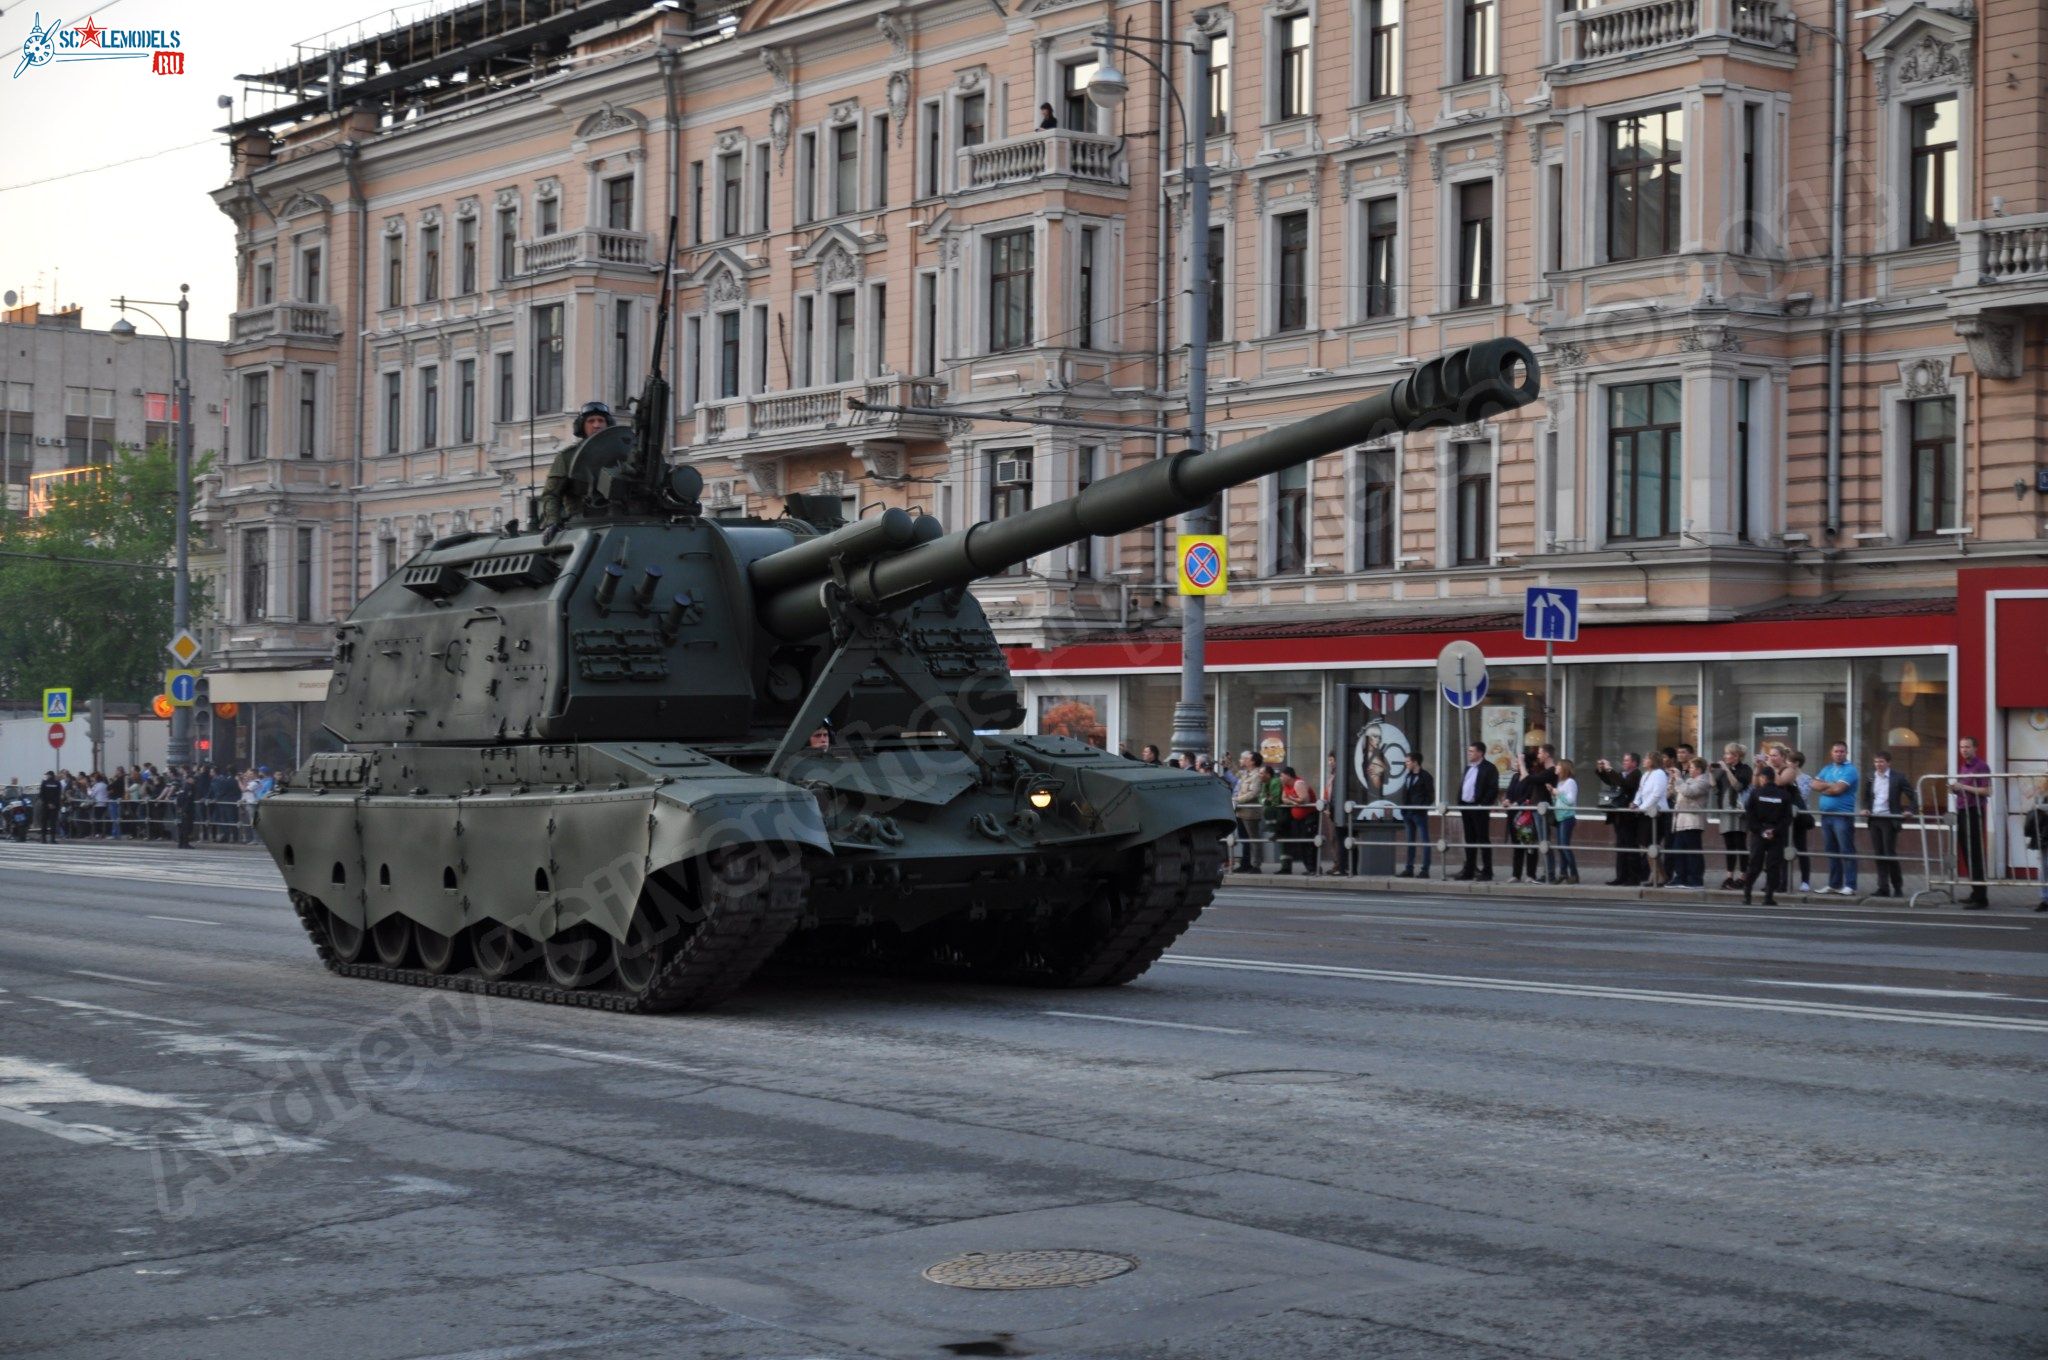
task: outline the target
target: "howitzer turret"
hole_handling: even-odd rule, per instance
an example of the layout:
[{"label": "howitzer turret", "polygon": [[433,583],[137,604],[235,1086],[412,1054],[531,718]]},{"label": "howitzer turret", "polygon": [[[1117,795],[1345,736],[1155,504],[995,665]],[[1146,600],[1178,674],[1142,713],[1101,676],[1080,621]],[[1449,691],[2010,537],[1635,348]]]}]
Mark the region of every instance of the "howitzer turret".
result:
[{"label": "howitzer turret", "polygon": [[1009,735],[1025,717],[996,639],[966,585],[1068,542],[1128,532],[1208,502],[1223,489],[1389,434],[1489,417],[1537,397],[1537,365],[1524,345],[1502,339],[1429,362],[1379,394],[1218,451],[1182,453],[1094,483],[1075,497],[949,535],[931,518],[890,509],[840,528],[794,497],[816,520],[707,519],[697,504],[698,474],[660,460],[666,389],[656,370],[639,412],[655,429],[597,435],[588,502],[544,534],[465,535],[435,543],[377,588],[339,629],[325,722],[349,749],[315,757],[258,817],[322,959],[342,973],[621,1009],[669,1009],[713,1003],[775,953],[1057,986],[1115,984],[1140,974],[1204,907],[1220,878],[1230,809],[1220,782],[1126,760],[1067,737]]}]

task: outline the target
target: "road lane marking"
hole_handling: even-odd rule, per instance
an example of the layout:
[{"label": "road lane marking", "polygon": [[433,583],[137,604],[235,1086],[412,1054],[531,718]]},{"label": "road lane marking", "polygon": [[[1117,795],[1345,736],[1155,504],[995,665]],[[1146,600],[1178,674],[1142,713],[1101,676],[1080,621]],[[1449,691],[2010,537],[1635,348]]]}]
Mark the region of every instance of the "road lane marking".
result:
[{"label": "road lane marking", "polygon": [[[1615,916],[1680,917],[1737,920],[1758,924],[1833,924],[1963,930],[2024,931],[2033,928],[2027,925],[1894,918],[1854,918],[1831,915],[1785,916],[1743,911],[1715,912],[1665,908],[1654,905],[1609,907],[1564,906],[1519,899],[1496,904],[1502,909],[1534,907],[1537,911]],[[1444,903],[1451,910],[1482,910],[1494,904],[1465,899],[1399,898],[1397,904],[1410,909]],[[1249,900],[1241,896],[1218,900],[1223,906],[1282,907],[1302,909],[1311,905],[1295,897],[1271,897]],[[1462,918],[1486,925],[1512,925],[1518,923],[1515,916]],[[1334,904],[1353,914],[1372,905],[1368,900]],[[1311,920],[1343,915],[1341,910],[1308,913],[1296,919]],[[1450,919],[1432,915],[1431,922]]]},{"label": "road lane marking", "polygon": [[1875,994],[1963,999],[2005,1000],[2029,1004],[2048,1004],[2048,998],[2019,997],[2007,993],[1867,984],[1857,984],[1748,978],[1742,981],[1755,985],[1773,987],[1823,989]]},{"label": "road lane marking", "polygon": [[1071,1012],[1056,1010],[1047,1010],[1040,1013],[1048,1016],[1152,1027],[1157,1027],[1232,1035],[1248,1035],[1254,1032],[1248,1030],[1179,1022],[1170,1022],[1100,1014]]},{"label": "road lane marking", "polygon": [[1578,984],[1548,983],[1514,979],[1414,973],[1323,965],[1282,963],[1259,960],[1167,955],[1159,963],[1232,971],[1259,972],[1448,988],[1474,989],[1713,1008],[1748,1010],[1842,1018],[2039,1033],[2048,1033],[2048,1020],[1857,1006],[1844,1003],[1809,1002]]},{"label": "road lane marking", "polygon": [[91,970],[74,969],[69,971],[76,975],[117,982],[155,988],[163,987],[164,983]]},{"label": "road lane marking", "polygon": [[708,1080],[724,1080],[715,1074],[669,1061],[636,1057],[627,1055],[541,1042],[534,1042],[523,1046],[529,1050],[609,1064],[645,1068]]},{"label": "road lane marking", "polygon": [[218,926],[221,922],[167,915],[146,914],[148,919],[203,926]]},{"label": "road lane marking", "polygon": [[102,1145],[115,1141],[113,1134],[103,1130],[68,1124],[26,1111],[0,1106],[0,1121],[35,1130],[69,1142],[87,1145]]},{"label": "road lane marking", "polygon": [[39,994],[28,994],[34,999],[44,1001],[67,1009],[85,1011],[128,1019],[186,1028],[198,1028],[197,1023],[161,1017],[69,999],[46,996]]}]

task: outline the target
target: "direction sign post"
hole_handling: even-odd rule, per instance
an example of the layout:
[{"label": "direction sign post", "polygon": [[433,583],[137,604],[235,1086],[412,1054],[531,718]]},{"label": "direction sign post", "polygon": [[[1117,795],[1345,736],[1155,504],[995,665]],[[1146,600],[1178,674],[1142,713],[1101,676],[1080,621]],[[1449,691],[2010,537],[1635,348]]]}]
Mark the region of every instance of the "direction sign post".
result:
[{"label": "direction sign post", "polygon": [[1447,644],[1440,653],[1437,666],[1440,689],[1446,701],[1458,710],[1461,740],[1460,759],[1469,743],[1469,710],[1479,705],[1487,694],[1489,681],[1484,654],[1475,644],[1461,639]]},{"label": "direction sign post", "polygon": [[173,706],[190,707],[195,703],[200,675],[200,671],[189,669],[173,669],[165,671],[165,692]]},{"label": "direction sign post", "polygon": [[1544,699],[1545,736],[1555,746],[1559,738],[1555,728],[1555,704],[1553,684],[1554,647],[1557,642],[1575,643],[1578,635],[1579,590],[1539,586],[1528,588],[1525,595],[1524,639],[1545,642]]},{"label": "direction sign post", "polygon": [[66,735],[66,729],[62,723],[51,723],[47,729],[47,739],[52,749],[61,749],[64,743]]}]

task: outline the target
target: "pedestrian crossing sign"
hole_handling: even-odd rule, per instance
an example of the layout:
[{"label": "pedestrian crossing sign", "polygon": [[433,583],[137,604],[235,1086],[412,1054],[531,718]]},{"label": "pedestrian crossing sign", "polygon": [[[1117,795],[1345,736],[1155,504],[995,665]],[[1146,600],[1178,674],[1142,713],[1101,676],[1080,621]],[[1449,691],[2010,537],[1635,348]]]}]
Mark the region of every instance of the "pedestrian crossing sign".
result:
[{"label": "pedestrian crossing sign", "polygon": [[47,723],[65,723],[70,721],[72,716],[72,689],[68,687],[45,688],[42,692],[43,720]]}]

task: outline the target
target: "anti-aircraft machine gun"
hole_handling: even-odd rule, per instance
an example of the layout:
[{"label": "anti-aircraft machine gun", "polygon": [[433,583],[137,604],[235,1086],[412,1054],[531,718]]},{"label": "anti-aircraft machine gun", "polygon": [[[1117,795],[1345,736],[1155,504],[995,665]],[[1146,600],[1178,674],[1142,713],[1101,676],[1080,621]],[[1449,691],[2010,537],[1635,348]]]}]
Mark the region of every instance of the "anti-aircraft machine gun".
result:
[{"label": "anti-aircraft machine gun", "polygon": [[802,519],[706,518],[694,469],[665,466],[667,390],[656,363],[632,430],[607,431],[587,440],[593,493],[556,533],[464,534],[435,543],[371,593],[339,629],[325,722],[348,749],[316,757],[259,811],[258,824],[320,958],[340,974],[622,1010],[696,1009],[720,1001],[775,953],[1057,987],[1122,984],[1147,969],[1213,898],[1232,812],[1219,781],[1124,759],[1070,738],[1011,735],[1025,718],[999,646],[968,585],[1065,543],[1129,532],[1207,502],[1222,490],[1378,437],[1493,416],[1536,399],[1539,369],[1525,345],[1503,338],[1428,361],[1381,393],[1218,451],[1181,453],[1096,482],[1069,499],[947,535],[935,520],[893,509],[826,532]]}]

